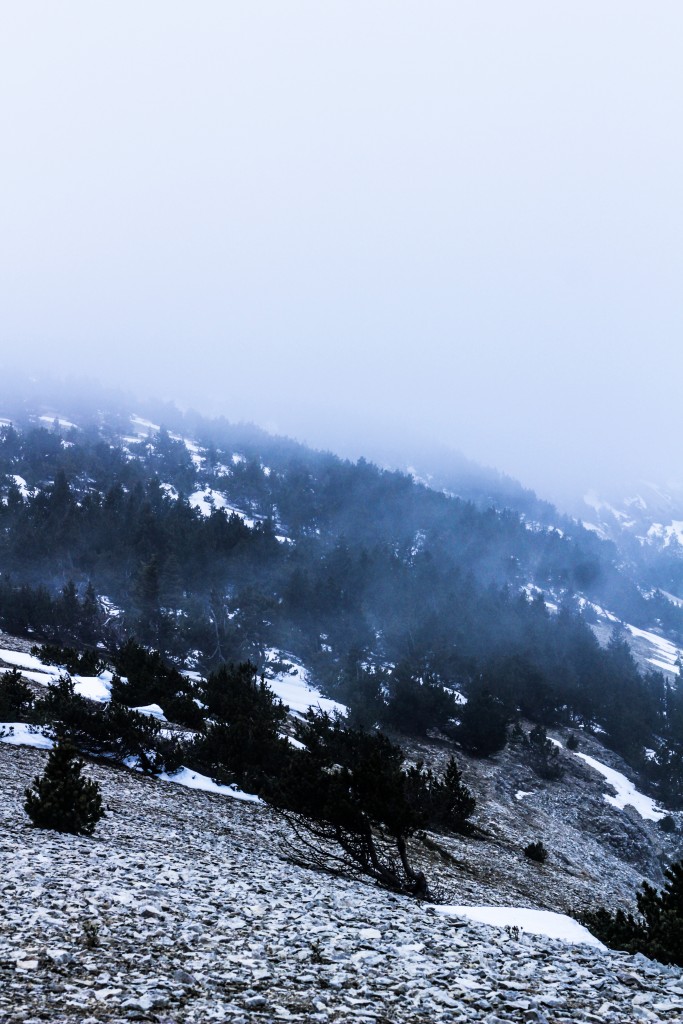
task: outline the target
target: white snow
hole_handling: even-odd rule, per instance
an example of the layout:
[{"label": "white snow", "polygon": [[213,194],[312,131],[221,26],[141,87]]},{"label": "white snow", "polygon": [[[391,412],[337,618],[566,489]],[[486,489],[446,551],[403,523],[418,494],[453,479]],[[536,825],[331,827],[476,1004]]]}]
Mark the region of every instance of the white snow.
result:
[{"label": "white snow", "polygon": [[598,616],[616,624],[620,621],[613,613],[597,604],[589,601],[583,597],[579,597],[578,600],[579,607],[583,609],[588,608],[592,609]]},{"label": "white snow", "polygon": [[146,437],[152,433],[156,433],[160,430],[160,426],[135,415],[131,417],[131,422],[137,430],[138,437]]},{"label": "white snow", "polygon": [[132,710],[141,714],[156,718],[161,721],[167,721],[163,711],[158,704],[152,704],[145,706],[133,707]]},{"label": "white snow", "polygon": [[196,444],[185,438],[184,437],[183,441],[187,450],[196,469],[201,469],[204,462],[204,457],[201,453],[201,449]]},{"label": "white snow", "polygon": [[178,500],[179,495],[176,489],[172,484],[165,482],[160,484],[161,491],[162,489],[168,497],[173,500]]},{"label": "white snow", "polygon": [[518,790],[515,794],[515,799],[519,801],[527,797],[528,796],[533,795],[532,791],[528,791]]},{"label": "white snow", "polygon": [[64,428],[75,428],[78,426],[70,421],[59,416],[42,415],[38,418],[42,422],[51,425],[56,421],[59,427]]},{"label": "white snow", "polygon": [[582,521],[583,527],[588,531],[596,533],[601,539],[606,540],[607,536],[606,532],[600,527],[592,523],[586,521]]},{"label": "white snow", "polygon": [[256,795],[243,792],[238,787],[218,784],[208,777],[185,767],[181,768],[171,774],[161,773],[157,776],[160,780],[177,784],[193,789],[226,796],[246,802],[257,803],[262,803],[261,799]]},{"label": "white snow", "polygon": [[103,672],[100,676],[94,677],[87,677],[76,675],[72,676],[75,693],[79,695],[98,702],[107,702],[112,698],[110,693],[112,678],[111,673],[107,672]]},{"label": "white snow", "polygon": [[0,660],[8,664],[21,669],[28,669],[38,672],[58,676],[60,671],[54,666],[45,666],[39,659],[33,655],[8,649],[0,648]]},{"label": "white snow", "polygon": [[59,673],[57,672],[53,675],[43,672],[22,669],[21,673],[24,678],[39,685],[48,686],[58,681]]},{"label": "white snow", "polygon": [[29,725],[22,723],[0,723],[0,742],[16,745],[33,747],[39,749],[51,749],[53,746],[53,740],[39,731],[38,727]]},{"label": "white snow", "polygon": [[290,745],[297,749],[303,750],[307,749],[305,744],[293,737],[287,734],[280,733],[279,735],[281,739],[286,739]]},{"label": "white snow", "polygon": [[674,540],[683,546],[683,521],[676,520],[672,520],[670,524],[666,525],[659,523],[653,523],[649,528],[647,532],[647,539],[651,542],[654,540],[662,541],[664,547],[669,547]]},{"label": "white snow", "polygon": [[289,667],[267,679],[269,686],[282,701],[293,711],[304,714],[311,708],[318,708],[330,714],[338,713],[345,715],[348,709],[344,705],[325,697],[313,686],[308,682],[308,673],[303,666],[276,649],[268,649],[266,653],[267,663],[282,662]]},{"label": "white snow", "polygon": [[606,510],[623,526],[629,527],[634,525],[634,521],[629,519],[627,514],[601,499],[595,492],[592,491],[584,495],[584,503],[588,506],[599,512]]},{"label": "white snow", "polygon": [[553,912],[520,907],[509,907],[445,905],[434,906],[436,912],[451,916],[465,917],[477,922],[500,928],[518,928],[523,932],[540,935],[574,944],[587,944],[602,950],[607,948],[583,926],[569,916]]},{"label": "white snow", "polygon": [[182,442],[186,448],[196,469],[201,469],[204,461],[204,457],[201,453],[202,451],[196,443],[175,433],[170,433],[169,436],[172,440]]},{"label": "white snow", "polygon": [[253,528],[255,524],[255,520],[242,511],[230,504],[228,502],[224,495],[210,488],[206,488],[202,491],[197,491],[190,495],[188,500],[190,504],[198,509],[205,516],[210,516],[213,509],[223,509],[229,514],[235,514],[241,518],[247,527]]},{"label": "white snow", "polygon": [[[0,660],[21,670],[23,675],[31,681],[46,686],[56,683],[63,672],[58,666],[44,664],[40,659],[33,655],[8,649],[0,648]],[[105,702],[110,700],[110,692],[112,680],[112,672],[104,671],[98,676],[92,677],[77,675],[72,676],[75,692],[80,695],[99,702]]]},{"label": "white snow", "polygon": [[116,605],[106,596],[103,595],[98,598],[100,604],[106,615],[116,618],[124,614],[124,610]]},{"label": "white snow", "polygon": [[29,488],[25,479],[19,475],[14,474],[13,477],[14,482],[19,489],[23,500],[32,495],[33,491]]},{"label": "white snow", "polygon": [[672,642],[652,632],[640,629],[627,623],[626,628],[633,637],[644,641],[653,648],[652,656],[646,659],[657,668],[675,675],[680,674],[676,664],[681,652]]},{"label": "white snow", "polygon": [[659,809],[653,800],[637,790],[634,785],[624,775],[581,752],[575,752],[575,756],[580,758],[603,776],[616,792],[616,796],[604,794],[604,800],[622,811],[627,806],[632,806],[644,820],[658,821],[665,817],[666,812]]}]

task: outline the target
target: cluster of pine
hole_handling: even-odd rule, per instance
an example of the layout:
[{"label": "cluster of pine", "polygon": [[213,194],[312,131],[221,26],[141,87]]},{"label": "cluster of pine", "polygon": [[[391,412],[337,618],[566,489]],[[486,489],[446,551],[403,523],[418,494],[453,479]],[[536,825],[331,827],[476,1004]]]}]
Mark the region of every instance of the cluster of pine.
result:
[{"label": "cluster of pine", "polygon": [[622,949],[633,953],[640,952],[661,962],[683,966],[683,860],[665,868],[665,885],[659,892],[645,881],[637,895],[638,914],[634,915],[620,910],[611,912],[602,908],[591,914],[586,915],[585,924],[603,941],[612,948]]},{"label": "cluster of pine", "polygon": [[[67,674],[38,701],[14,672],[0,680],[0,700],[7,711],[51,723],[58,739],[44,775],[27,794],[26,810],[37,825],[90,834],[102,809],[93,783],[81,778],[76,748],[93,757],[132,764],[147,772],[171,771],[183,763],[220,781],[248,788],[288,815],[302,839],[300,855],[312,862],[367,874],[390,889],[424,898],[433,896],[423,872],[412,864],[408,840],[425,829],[435,832],[466,831],[476,802],[463,783],[454,758],[440,778],[421,764],[406,765],[403,751],[380,732],[355,729],[323,713],[310,713],[298,724],[295,738],[283,733],[287,711],[250,663],[218,669],[201,690],[202,724],[190,739],[169,739],[156,720],[129,709],[116,698],[102,707],[78,697]],[[156,656],[127,645],[120,658],[130,666],[133,682],[119,683],[124,691],[143,685],[159,668],[171,673]]]}]

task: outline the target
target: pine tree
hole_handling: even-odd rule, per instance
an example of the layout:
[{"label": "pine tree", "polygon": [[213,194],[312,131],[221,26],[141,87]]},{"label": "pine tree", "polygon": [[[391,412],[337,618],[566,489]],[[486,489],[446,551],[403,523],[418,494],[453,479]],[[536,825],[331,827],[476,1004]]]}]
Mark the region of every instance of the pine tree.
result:
[{"label": "pine tree", "polygon": [[34,824],[40,827],[75,834],[91,835],[99,819],[104,816],[99,786],[97,782],[82,777],[83,762],[78,758],[76,749],[68,739],[59,737],[49,756],[44,774],[33,781],[33,787],[25,790],[26,801],[24,808]]},{"label": "pine tree", "polygon": [[21,674],[18,669],[14,668],[0,675],[0,720],[7,722],[25,721],[32,711],[34,700],[33,692],[23,681]]},{"label": "pine tree", "polygon": [[623,949],[633,953],[642,952],[647,956],[661,962],[683,966],[683,861],[678,861],[665,869],[665,885],[659,892],[645,881],[637,895],[638,917],[619,910],[613,914],[603,908],[586,915],[585,922],[595,935],[613,948]]}]

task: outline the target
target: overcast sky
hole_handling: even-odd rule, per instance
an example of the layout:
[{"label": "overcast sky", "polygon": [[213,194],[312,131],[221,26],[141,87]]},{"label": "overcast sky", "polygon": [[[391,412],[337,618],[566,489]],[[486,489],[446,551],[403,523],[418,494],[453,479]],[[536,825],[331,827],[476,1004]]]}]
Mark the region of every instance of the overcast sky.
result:
[{"label": "overcast sky", "polygon": [[512,474],[547,496],[623,478],[681,476],[683,335],[683,3],[595,0],[588,2],[335,0],[82,2],[3,3],[0,15],[0,360],[37,368],[87,374],[358,455],[386,437],[431,437]]}]

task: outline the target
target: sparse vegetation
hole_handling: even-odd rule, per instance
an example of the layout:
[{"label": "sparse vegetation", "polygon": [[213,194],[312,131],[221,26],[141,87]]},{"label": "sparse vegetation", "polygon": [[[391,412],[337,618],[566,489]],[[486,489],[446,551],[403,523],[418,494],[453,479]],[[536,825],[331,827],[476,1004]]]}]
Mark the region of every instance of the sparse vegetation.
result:
[{"label": "sparse vegetation", "polygon": [[540,864],[546,863],[548,852],[541,840],[528,844],[524,849],[524,854],[527,858]]},{"label": "sparse vegetation", "polygon": [[300,856],[306,861],[329,870],[367,874],[388,889],[426,899],[434,898],[424,871],[413,864],[409,841],[419,830],[430,829],[439,832],[465,831],[476,802],[463,784],[456,763],[452,759],[442,779],[420,764],[405,766],[403,751],[381,733],[350,729],[326,714],[310,712],[297,733],[305,749],[291,751],[287,772],[269,796],[287,814],[300,839]]}]

